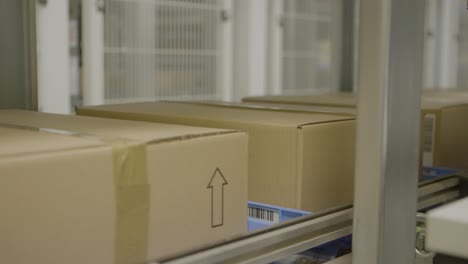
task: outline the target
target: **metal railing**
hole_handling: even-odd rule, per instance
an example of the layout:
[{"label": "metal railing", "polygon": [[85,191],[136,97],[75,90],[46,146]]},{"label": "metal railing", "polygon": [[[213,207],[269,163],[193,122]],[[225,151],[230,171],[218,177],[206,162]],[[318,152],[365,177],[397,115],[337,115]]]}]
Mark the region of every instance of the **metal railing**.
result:
[{"label": "metal railing", "polygon": [[[324,244],[352,233],[353,208],[349,205],[313,215],[307,216],[268,228],[233,240],[188,252],[175,256],[149,262],[146,264],[168,264],[223,263],[227,264],[232,263],[267,263]],[[459,197],[461,180],[458,176],[448,176],[440,179],[420,184],[418,192],[418,209],[428,208],[451,201]]]}]

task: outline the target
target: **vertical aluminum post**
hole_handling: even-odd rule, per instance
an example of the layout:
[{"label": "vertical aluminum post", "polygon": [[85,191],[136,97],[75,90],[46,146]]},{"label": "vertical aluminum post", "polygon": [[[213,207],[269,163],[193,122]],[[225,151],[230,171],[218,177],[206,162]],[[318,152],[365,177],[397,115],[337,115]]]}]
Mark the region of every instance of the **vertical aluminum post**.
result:
[{"label": "vertical aluminum post", "polygon": [[83,77],[83,101],[84,105],[95,105],[104,103],[104,36],[104,14],[101,5],[104,1],[94,0],[82,0],[82,34],[83,38],[82,43],[82,57],[83,61],[82,65]]},{"label": "vertical aluminum post", "polygon": [[419,169],[420,96],[422,75],[424,20],[424,0],[360,0],[359,14],[358,83],[358,108],[356,169],[353,256],[353,263],[366,264],[398,264],[414,263],[414,254],[418,175]]}]

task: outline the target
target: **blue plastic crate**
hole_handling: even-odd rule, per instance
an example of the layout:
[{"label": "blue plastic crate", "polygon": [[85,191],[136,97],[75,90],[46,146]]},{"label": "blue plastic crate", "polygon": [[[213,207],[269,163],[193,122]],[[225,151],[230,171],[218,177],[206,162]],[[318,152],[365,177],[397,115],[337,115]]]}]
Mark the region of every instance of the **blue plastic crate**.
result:
[{"label": "blue plastic crate", "polygon": [[254,231],[263,228],[292,219],[303,216],[311,214],[310,212],[299,210],[280,207],[261,203],[253,202],[248,202],[248,231]]},{"label": "blue plastic crate", "polygon": [[431,180],[446,176],[457,174],[458,170],[454,169],[438,167],[423,167],[423,180],[428,181],[426,180]]},{"label": "blue plastic crate", "polygon": [[[248,205],[249,209],[248,226],[248,231],[254,231],[259,229],[268,227],[274,224],[283,222],[295,218],[311,214],[310,212],[286,208],[253,202],[249,202]],[[300,260],[314,261],[318,263],[322,263],[333,259],[343,254],[350,252],[352,247],[352,235],[347,235],[347,236],[334,240],[284,259],[273,262],[275,264],[295,263]],[[431,180],[456,174],[459,170],[439,167],[423,167],[423,180]]]},{"label": "blue plastic crate", "polygon": [[[249,213],[248,222],[248,231],[254,231],[263,228],[292,219],[306,215],[312,214],[310,212],[287,208],[254,202],[248,202]],[[454,169],[438,167],[429,167],[425,166],[427,167],[423,167],[423,180],[431,180],[446,176],[457,174],[458,170]]]},{"label": "blue plastic crate", "polygon": [[[311,214],[310,212],[265,204],[253,202],[248,202],[248,230],[253,231],[292,219]],[[305,259],[317,261],[320,263],[333,259],[343,252],[351,252],[351,235],[349,235],[344,237],[324,244],[297,254],[288,258],[274,262],[273,264],[297,263],[296,262],[295,258]]]}]

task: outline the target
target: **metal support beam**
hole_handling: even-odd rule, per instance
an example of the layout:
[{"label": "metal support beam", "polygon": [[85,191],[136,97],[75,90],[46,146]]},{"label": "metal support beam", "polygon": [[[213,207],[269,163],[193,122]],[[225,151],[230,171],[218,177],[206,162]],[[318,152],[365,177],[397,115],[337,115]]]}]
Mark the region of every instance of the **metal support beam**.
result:
[{"label": "metal support beam", "polygon": [[283,42],[284,20],[283,18],[284,8],[282,0],[270,0],[268,3],[269,12],[268,13],[268,35],[267,56],[267,93],[276,94],[281,94],[283,89],[283,75],[282,73],[283,63],[282,59],[283,55]]},{"label": "metal support beam", "polygon": [[25,0],[17,1],[0,1],[0,33],[2,37],[0,44],[0,108],[12,108],[33,110],[37,110],[37,79],[36,56],[36,3],[33,1]]},{"label": "metal support beam", "polygon": [[458,64],[458,57],[459,43],[458,39],[459,35],[459,23],[460,5],[459,1],[440,1],[437,3],[441,6],[438,6],[440,14],[439,31],[437,36],[438,44],[437,48],[438,62],[439,67],[438,72],[439,76],[437,86],[441,89],[455,89],[457,84]]},{"label": "metal support beam", "polygon": [[[350,205],[332,210],[299,218],[241,237],[204,248],[195,249],[189,252],[182,252],[177,256],[147,262],[147,264],[194,264],[203,263],[208,264],[251,263],[266,263],[283,258],[321,244],[325,243],[351,233],[352,210]],[[420,183],[418,194],[418,208],[422,209],[431,207],[451,201],[458,197],[459,189],[463,187],[460,183],[462,178],[458,176],[448,176],[441,179]],[[350,263],[349,256],[335,263]]]},{"label": "metal support beam", "polygon": [[100,6],[101,1],[95,0],[82,0],[82,52],[83,92],[83,105],[95,105],[104,103],[104,55],[103,51],[104,47],[104,23],[102,6]]},{"label": "metal support beam", "polygon": [[148,264],[192,264],[196,263],[213,264],[235,264],[233,263],[253,264],[268,263],[279,259],[308,249],[347,235],[351,234],[352,214],[352,209],[349,206],[315,215],[308,216],[265,230],[231,241],[215,246],[165,260],[148,262]]},{"label": "metal support beam", "polygon": [[234,11],[234,34],[233,45],[234,49],[233,66],[233,94],[231,99],[234,101],[240,101],[244,96],[251,95],[265,94],[267,90],[267,50],[266,48],[268,40],[267,28],[268,16],[268,1],[264,0],[251,1],[249,0],[238,0],[233,2]]},{"label": "metal support beam", "polygon": [[341,33],[342,31],[341,42],[341,50],[340,77],[339,90],[345,92],[353,92],[354,84],[355,62],[354,58],[355,52],[355,30],[356,26],[355,19],[356,11],[355,13],[356,5],[355,0],[347,0],[342,2],[342,13],[341,11],[342,16],[341,20],[342,26]]},{"label": "metal support beam", "polygon": [[50,1],[43,3],[32,1],[36,3],[36,23],[37,71],[38,105],[38,111],[53,113],[68,114],[71,110],[70,98],[69,57],[69,36],[68,32],[69,26],[69,1]]},{"label": "metal support beam", "polygon": [[359,90],[358,105],[357,148],[355,185],[353,248],[353,263],[366,264],[376,264],[413,263],[417,202],[417,192],[419,147],[420,96],[422,75],[424,18],[424,0],[361,0],[359,14],[358,83]]}]

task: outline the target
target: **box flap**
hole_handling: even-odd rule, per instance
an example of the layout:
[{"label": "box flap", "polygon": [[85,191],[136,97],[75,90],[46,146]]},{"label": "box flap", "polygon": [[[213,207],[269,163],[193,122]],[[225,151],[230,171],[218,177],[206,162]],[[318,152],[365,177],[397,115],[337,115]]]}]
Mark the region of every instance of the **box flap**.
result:
[{"label": "box flap", "polygon": [[243,102],[261,102],[284,103],[291,104],[308,105],[312,104],[317,105],[330,106],[355,107],[357,101],[356,96],[352,93],[328,93],[324,94],[311,95],[309,94],[291,96],[283,95],[266,96],[250,97],[243,98]]},{"label": "box flap", "polygon": [[355,143],[356,129],[354,120],[326,125],[321,125],[307,126],[298,131],[298,151],[303,158],[298,159],[298,169],[299,175],[304,175],[298,179],[298,200],[302,203],[297,206],[305,211],[317,212],[331,208],[344,205],[351,204],[353,199],[353,187],[355,164]]},{"label": "box flap", "polygon": [[280,103],[262,102],[247,102],[237,103],[233,102],[217,101],[211,101],[191,102],[194,103],[207,104],[212,105],[237,108],[242,108],[278,111],[281,112],[292,112],[321,113],[337,115],[355,116],[355,109],[353,108],[344,107],[340,108],[328,106],[322,106],[295,104]]},{"label": "box flap", "polygon": [[[327,93],[329,94],[307,95],[286,96],[282,95],[272,96],[247,97],[242,100],[246,102],[272,103],[289,104],[311,106],[341,107],[340,111],[346,112],[345,108],[355,108],[357,104],[357,98],[355,94],[351,93]],[[425,94],[422,98],[421,103],[421,108],[428,111],[463,105],[468,105],[468,100],[456,99],[453,97]],[[326,110],[334,110],[329,108]]]},{"label": "box flap", "polygon": [[421,101],[421,107],[423,110],[432,111],[442,110],[443,109],[455,107],[468,107],[468,103],[464,103],[459,101],[445,100],[441,100],[424,98]]},{"label": "box flap", "polygon": [[[1,263],[64,263],[72,264],[93,263],[115,263],[116,215],[117,211],[115,189],[113,182],[112,153],[109,146],[88,148],[89,141],[73,137],[16,129],[0,128],[0,175],[1,179],[0,190],[0,206],[2,213],[0,224],[0,233]],[[97,249],[99,249],[99,254],[93,254]]]},{"label": "box flap", "polygon": [[10,126],[10,127],[0,124],[0,156],[4,157],[11,156],[16,156],[34,154],[40,154],[48,152],[54,152],[78,149],[91,148],[105,146],[97,140],[86,140],[74,137],[57,135],[36,131],[29,131],[24,129],[14,128],[14,126]]},{"label": "box flap", "polygon": [[[78,109],[78,114],[84,114],[91,113],[95,111],[104,112],[108,114],[115,113],[125,114],[129,115],[134,114],[141,116],[148,114],[149,118],[156,115],[161,117],[184,118],[189,117],[193,119],[206,120],[215,120],[256,124],[281,126],[290,127],[297,127],[303,124],[321,123],[324,122],[349,120],[350,116],[343,116],[335,114],[317,113],[300,113],[294,112],[252,108],[236,106],[237,107],[229,107],[206,103],[168,102],[148,102],[144,103],[137,103],[83,107]],[[216,107],[216,111],[212,110]]]},{"label": "box flap", "polygon": [[468,98],[468,90],[464,88],[453,87],[453,89],[449,89],[438,87],[436,88],[426,89],[422,91],[422,93],[423,97],[432,98],[454,99],[463,100],[465,103]]},{"label": "box flap", "polygon": [[124,121],[120,120],[91,117],[64,115],[18,110],[0,110],[0,123],[4,123],[22,126],[73,131],[74,132],[90,134],[100,136],[118,138],[131,140],[137,142],[153,143],[166,142],[176,140],[184,140],[195,137],[208,136],[219,134],[232,133],[238,132],[233,130],[208,128],[186,126],[132,121]]}]

